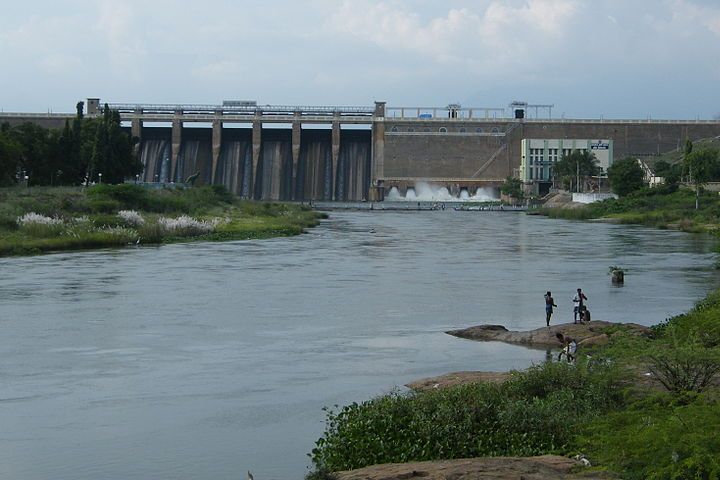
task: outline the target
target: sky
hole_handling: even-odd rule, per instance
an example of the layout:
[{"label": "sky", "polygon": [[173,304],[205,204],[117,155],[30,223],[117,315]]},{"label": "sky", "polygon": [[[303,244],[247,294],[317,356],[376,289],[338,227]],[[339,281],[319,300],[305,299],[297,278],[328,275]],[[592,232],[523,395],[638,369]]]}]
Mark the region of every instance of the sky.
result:
[{"label": "sky", "polygon": [[711,119],[720,116],[720,0],[205,0],[204,0],[29,0],[3,3],[0,26],[0,109],[5,112],[73,112],[76,102],[93,96],[110,103],[163,103],[218,104],[225,100],[255,100],[260,104],[287,105],[372,105],[374,101],[386,101],[389,107],[436,106],[459,103],[464,107],[507,107],[514,99],[535,104],[554,104],[553,116],[570,118]]}]

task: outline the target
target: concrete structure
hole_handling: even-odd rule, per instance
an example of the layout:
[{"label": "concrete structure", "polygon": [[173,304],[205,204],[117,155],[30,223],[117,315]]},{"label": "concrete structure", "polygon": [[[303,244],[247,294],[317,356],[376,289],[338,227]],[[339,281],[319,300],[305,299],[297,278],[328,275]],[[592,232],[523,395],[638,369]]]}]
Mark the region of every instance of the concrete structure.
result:
[{"label": "concrete structure", "polygon": [[557,162],[574,151],[589,151],[593,153],[598,161],[602,176],[607,176],[607,170],[613,161],[613,139],[580,139],[567,138],[563,139],[521,139],[521,158],[517,176],[523,181],[532,193],[545,194],[553,180],[553,166]]},{"label": "concrete structure", "polygon": [[572,202],[587,204],[605,200],[613,198],[616,199],[619,197],[613,193],[572,193]]},{"label": "concrete structure", "polygon": [[[522,166],[523,153],[528,158],[528,151],[522,140],[541,141],[565,142],[571,139],[602,139],[609,144],[609,158],[640,157],[650,156],[682,147],[686,139],[695,140],[720,135],[720,121],[680,120],[675,121],[590,119],[586,120],[540,118],[538,109],[546,109],[549,117],[552,105],[530,105],[525,102],[514,102],[512,109],[488,107],[464,108],[456,104],[440,107],[389,107],[382,101],[373,106],[347,107],[259,105],[244,101],[207,105],[109,104],[119,111],[133,135],[141,139],[141,155],[147,157],[152,149],[157,165],[150,179],[162,181],[182,181],[187,174],[202,170],[201,182],[223,183],[237,193],[251,197],[287,199],[309,199],[299,186],[316,182],[315,194],[330,199],[381,200],[393,185],[401,192],[421,181],[445,187],[453,194],[483,186],[497,186],[508,176],[529,176],[529,165]],[[28,120],[49,127],[62,127],[74,114],[24,114],[0,113],[0,122],[7,121],[14,125]],[[313,150],[312,165],[308,166],[308,141],[326,143],[328,160],[321,159],[326,146]],[[303,134],[306,128],[320,125],[329,132],[325,140]],[[87,101],[87,116],[100,115],[102,110],[100,98]],[[364,128],[368,138],[366,147],[363,139],[351,134],[355,128]],[[227,153],[231,142],[239,151],[233,156]],[[528,118],[523,108],[535,113],[534,118]],[[537,165],[545,176],[548,165]],[[369,155],[367,169],[364,161],[366,149]],[[200,153],[191,158],[190,153],[193,148]]]}]

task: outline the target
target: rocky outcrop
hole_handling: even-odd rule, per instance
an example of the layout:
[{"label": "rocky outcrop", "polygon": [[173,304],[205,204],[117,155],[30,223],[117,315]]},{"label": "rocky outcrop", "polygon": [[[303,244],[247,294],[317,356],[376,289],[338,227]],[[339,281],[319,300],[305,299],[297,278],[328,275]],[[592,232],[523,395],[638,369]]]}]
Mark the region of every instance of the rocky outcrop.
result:
[{"label": "rocky outcrop", "polygon": [[610,337],[606,332],[610,326],[621,325],[632,332],[641,335],[649,335],[649,328],[634,323],[619,324],[603,321],[592,321],[585,323],[572,323],[560,324],[528,331],[511,331],[500,325],[481,325],[458,330],[447,331],[448,334],[463,338],[482,341],[497,341],[534,347],[543,348],[561,346],[555,334],[559,333],[574,338],[580,346],[587,346],[607,343]]},{"label": "rocky outcrop", "polygon": [[618,478],[606,473],[573,472],[582,462],[553,454],[534,457],[488,457],[428,462],[419,462],[375,465],[355,470],[335,473],[337,480],[405,480],[409,479],[438,480],[476,480],[480,479],[497,480],[544,480],[549,479],[568,480],[591,479],[607,479]]}]

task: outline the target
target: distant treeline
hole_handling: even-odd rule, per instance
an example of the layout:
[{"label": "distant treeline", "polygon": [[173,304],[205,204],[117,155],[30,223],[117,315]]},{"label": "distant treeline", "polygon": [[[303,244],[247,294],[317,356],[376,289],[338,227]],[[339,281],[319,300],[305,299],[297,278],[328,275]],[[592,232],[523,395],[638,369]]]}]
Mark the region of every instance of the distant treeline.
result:
[{"label": "distant treeline", "polygon": [[30,185],[77,185],[95,182],[110,183],[119,183],[142,172],[142,167],[135,153],[135,139],[121,129],[120,113],[105,106],[102,117],[84,119],[83,112],[84,102],[78,102],[76,117],[71,121],[67,120],[63,129],[48,129],[29,122],[12,128],[7,122],[0,126],[0,187],[26,183]]}]

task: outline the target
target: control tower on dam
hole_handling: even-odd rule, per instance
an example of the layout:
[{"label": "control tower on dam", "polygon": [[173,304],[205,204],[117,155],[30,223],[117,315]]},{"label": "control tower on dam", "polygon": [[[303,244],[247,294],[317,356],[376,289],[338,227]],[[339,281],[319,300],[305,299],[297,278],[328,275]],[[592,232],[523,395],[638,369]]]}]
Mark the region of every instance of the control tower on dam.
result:
[{"label": "control tower on dam", "polygon": [[[462,191],[472,195],[480,188],[497,187],[510,175],[533,181],[533,172],[547,172],[564,151],[557,152],[557,145],[611,145],[610,161],[628,156],[642,157],[655,155],[682,147],[687,139],[694,140],[720,136],[720,120],[650,120],[552,119],[552,105],[530,105],[524,102],[513,102],[509,108],[483,107],[463,107],[453,104],[442,107],[393,107],[377,101],[373,106],[296,106],[262,105],[249,101],[226,101],[219,105],[110,103],[108,108],[117,109],[129,131],[140,140],[138,153],[145,168],[141,178],[147,182],[183,182],[193,176],[198,184],[221,184],[244,198],[276,200],[382,200],[393,187],[402,195],[421,182],[445,189],[452,195],[459,196]],[[0,113],[0,123],[7,121],[13,125],[27,121],[47,126],[62,126],[73,114],[40,114]],[[100,99],[89,98],[86,107],[86,116],[93,117],[103,114]],[[537,145],[545,145],[545,154],[537,154]],[[536,149],[529,153],[522,150],[524,146]]]}]

